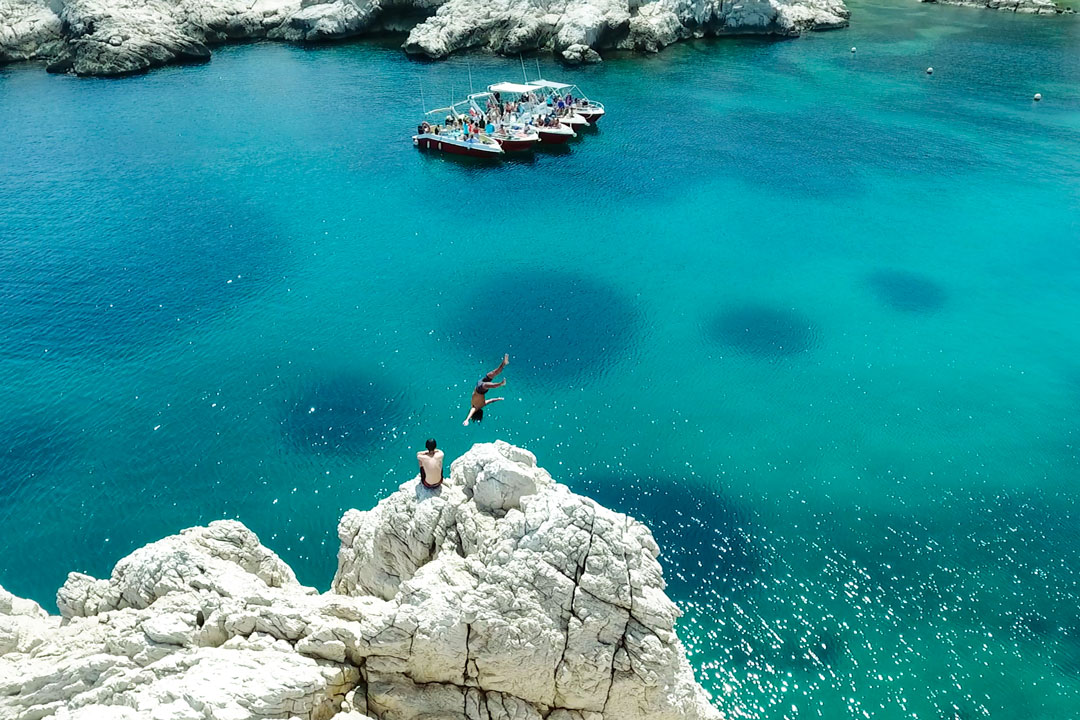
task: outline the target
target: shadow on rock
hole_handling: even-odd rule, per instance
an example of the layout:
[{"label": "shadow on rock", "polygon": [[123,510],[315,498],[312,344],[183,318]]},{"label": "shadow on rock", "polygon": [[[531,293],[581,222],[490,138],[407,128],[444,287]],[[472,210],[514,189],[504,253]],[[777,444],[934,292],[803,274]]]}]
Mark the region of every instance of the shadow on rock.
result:
[{"label": "shadow on rock", "polygon": [[940,310],[946,304],[946,293],[943,287],[934,281],[919,274],[896,270],[879,270],[869,275],[867,283],[871,289],[883,303],[894,310],[915,313],[928,313]]},{"label": "shadow on rock", "polygon": [[693,479],[592,474],[579,478],[572,483],[573,489],[616,511],[630,515],[649,527],[660,549],[660,559],[668,585],[667,591],[674,599],[687,599],[700,592],[724,593],[748,586],[758,571],[760,560],[752,539],[748,514],[730,499]]},{"label": "shadow on rock", "polygon": [[709,338],[733,349],[741,354],[755,358],[770,360],[777,360],[809,352],[820,343],[820,332],[816,324],[806,316],[794,310],[760,305],[747,305],[723,311],[710,321],[706,329]]},{"label": "shadow on rock", "polygon": [[532,378],[544,383],[564,382],[598,376],[626,358],[631,352],[638,333],[639,315],[632,303],[611,287],[586,277],[564,272],[534,270],[495,278],[479,285],[476,293],[464,308],[451,333],[452,340],[460,343],[479,361],[494,366],[505,351],[511,355],[513,378]]},{"label": "shadow on rock", "polygon": [[280,424],[283,436],[288,445],[295,450],[349,454],[362,453],[379,447],[409,420],[412,413],[402,389],[383,378],[358,374],[339,374],[311,380],[296,391],[286,400]]}]

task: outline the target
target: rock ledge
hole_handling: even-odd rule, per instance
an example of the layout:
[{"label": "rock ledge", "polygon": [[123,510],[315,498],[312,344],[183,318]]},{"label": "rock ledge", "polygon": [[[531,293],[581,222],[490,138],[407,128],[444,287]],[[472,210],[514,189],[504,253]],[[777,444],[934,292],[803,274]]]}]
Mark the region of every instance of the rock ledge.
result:
[{"label": "rock ledge", "polygon": [[473,720],[688,720],[720,717],[695,679],[673,625],[680,612],[665,594],[657,547],[648,529],[636,520],[607,509],[553,481],[528,452],[501,442],[475,446],[453,464],[449,480],[432,492],[411,479],[369,511],[348,510],[338,526],[341,545],[331,591],[321,594],[298,583],[290,568],[238,521],[218,521],[153,543],[120,560],[108,581],[72,573],[57,595],[62,617],[51,616],[34,603],[0,592],[0,716],[14,720],[153,717],[157,720],[244,720],[266,718],[418,720],[422,717]]}]

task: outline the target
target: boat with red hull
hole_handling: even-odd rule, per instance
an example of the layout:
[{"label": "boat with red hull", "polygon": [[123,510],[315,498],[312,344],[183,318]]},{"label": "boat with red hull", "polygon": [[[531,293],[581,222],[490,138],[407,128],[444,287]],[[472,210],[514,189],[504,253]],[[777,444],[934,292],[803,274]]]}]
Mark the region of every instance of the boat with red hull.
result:
[{"label": "boat with red hull", "polygon": [[[488,123],[485,129],[505,152],[525,152],[533,150],[540,139],[534,128],[517,113],[502,113],[502,106],[492,91],[469,94],[466,101],[454,105],[455,112],[463,113],[459,117],[485,118]],[[465,111],[458,110],[460,105]]]},{"label": "boat with red hull", "polygon": [[[439,108],[425,113],[426,120],[417,127],[417,134],[413,136],[413,143],[418,149],[467,157],[482,158],[497,158],[502,156],[503,150],[495,139],[482,132],[469,132],[467,123],[465,123],[452,105],[446,108]],[[438,124],[441,119],[445,119],[446,125]]]},{"label": "boat with red hull", "polygon": [[595,125],[605,114],[605,109],[602,103],[589,100],[576,85],[540,79],[526,83],[543,95],[557,101],[569,97],[570,101],[569,108],[571,115],[581,117],[588,125]]},{"label": "boat with red hull", "polygon": [[413,137],[414,145],[423,150],[427,150],[462,156],[480,158],[500,158],[504,153],[503,148],[493,139],[483,136],[478,139],[466,139],[462,137],[428,132],[419,134]]},{"label": "boat with red hull", "polygon": [[533,150],[540,139],[536,133],[517,136],[511,135],[501,136],[497,134],[493,136],[504,152],[524,152]]},{"label": "boat with red hull", "polygon": [[560,124],[555,126],[536,126],[536,132],[539,137],[540,144],[564,144],[568,142],[576,136],[576,132],[569,126]]}]

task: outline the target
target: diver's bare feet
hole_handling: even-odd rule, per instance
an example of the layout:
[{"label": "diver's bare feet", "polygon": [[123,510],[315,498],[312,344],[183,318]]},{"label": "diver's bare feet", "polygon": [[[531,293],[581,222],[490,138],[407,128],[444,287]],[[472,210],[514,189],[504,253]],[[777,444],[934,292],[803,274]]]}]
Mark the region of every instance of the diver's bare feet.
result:
[{"label": "diver's bare feet", "polygon": [[503,366],[508,366],[509,362],[509,355],[504,353]]}]

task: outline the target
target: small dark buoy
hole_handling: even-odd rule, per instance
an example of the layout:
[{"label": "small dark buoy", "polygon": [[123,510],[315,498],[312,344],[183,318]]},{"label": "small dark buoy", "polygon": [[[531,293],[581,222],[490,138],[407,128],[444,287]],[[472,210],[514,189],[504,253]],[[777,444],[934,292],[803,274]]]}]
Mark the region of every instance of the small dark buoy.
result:
[{"label": "small dark buoy", "polygon": [[1041,93],[1036,93],[1033,98],[1035,102],[1041,101],[1042,98]]},{"label": "small dark buoy", "polygon": [[934,71],[933,67],[928,67],[926,70],[926,74],[931,75],[932,75]]}]

